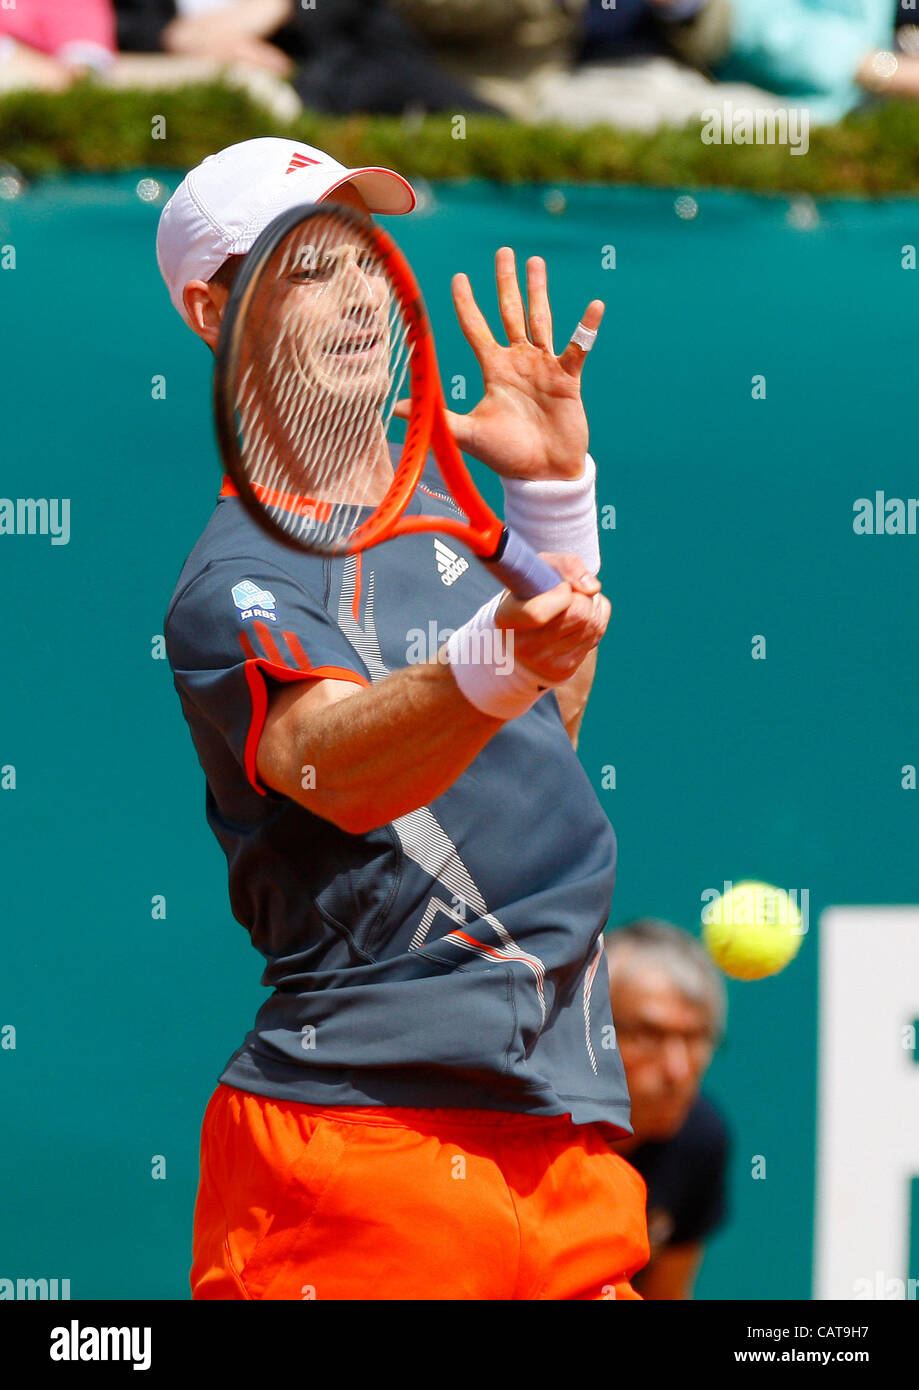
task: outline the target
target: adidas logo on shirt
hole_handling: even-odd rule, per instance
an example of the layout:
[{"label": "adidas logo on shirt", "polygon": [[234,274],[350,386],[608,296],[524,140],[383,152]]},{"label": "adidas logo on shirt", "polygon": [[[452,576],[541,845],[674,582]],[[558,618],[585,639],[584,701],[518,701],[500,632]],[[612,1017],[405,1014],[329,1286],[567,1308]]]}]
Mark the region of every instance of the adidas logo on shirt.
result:
[{"label": "adidas logo on shirt", "polygon": [[443,542],[438,538],[434,538],[434,545],[435,557],[440,578],[445,585],[452,585],[469,567],[468,561],[454,552]]}]

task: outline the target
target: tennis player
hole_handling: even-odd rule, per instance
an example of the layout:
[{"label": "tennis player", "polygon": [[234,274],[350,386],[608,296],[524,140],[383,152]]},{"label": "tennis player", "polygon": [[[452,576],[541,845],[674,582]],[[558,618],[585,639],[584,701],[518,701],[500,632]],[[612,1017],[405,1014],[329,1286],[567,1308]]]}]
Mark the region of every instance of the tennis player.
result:
[{"label": "tennis player", "polygon": [[[231,908],[267,962],[261,982],[273,991],[220,1076],[204,1115],[190,1285],[194,1299],[636,1299],[630,1277],[648,1261],[644,1180],[606,1141],[631,1135],[626,1079],[615,1043],[602,938],[614,882],[615,838],[574,750],[610,608],[600,591],[594,477],[579,377],[604,309],[594,300],[564,352],[555,356],[544,262],[528,261],[526,311],[510,247],[496,254],[497,292],[507,345],[497,343],[463,275],[452,286],[459,323],[483,370],[484,398],[468,415],[449,415],[456,442],[503,477],[506,518],[563,576],[555,590],[524,602],[510,596],[462,543],[419,532],[340,560],[293,552],[255,525],[225,479],[214,513],[183,568],[165,622],[168,657],[206,782],[206,816],[228,859]],[[277,138],[229,147],[191,171],[161,213],[157,258],[176,310],[213,350],[235,271],[262,229],[284,208],[329,199],[375,214],[407,214],[416,202],[411,186],[393,170],[344,168],[319,150]],[[360,354],[374,309],[368,274],[344,248],[324,303],[355,329],[345,351]],[[409,512],[448,516],[457,513],[432,463],[409,504]],[[418,653],[419,634],[437,634],[429,650]]]}]

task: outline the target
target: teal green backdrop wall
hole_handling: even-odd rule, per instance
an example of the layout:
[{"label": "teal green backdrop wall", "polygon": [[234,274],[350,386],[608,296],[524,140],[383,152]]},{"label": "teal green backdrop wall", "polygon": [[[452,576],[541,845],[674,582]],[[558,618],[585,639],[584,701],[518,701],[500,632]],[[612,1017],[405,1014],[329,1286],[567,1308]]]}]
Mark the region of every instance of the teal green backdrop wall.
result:
[{"label": "teal green backdrop wall", "polygon": [[[497,323],[491,258],[498,245],[547,256],[559,349],[594,295],[609,307],[584,377],[601,506],[615,507],[615,529],[603,530],[603,580],[614,610],[579,750],[618,835],[620,862],[611,925],[648,913],[697,929],[703,891],[748,876],[810,891],[810,927],[797,961],[777,979],[730,986],[730,1033],[705,1082],[732,1128],[731,1220],[710,1245],[697,1292],[708,1299],[809,1298],[815,1170],[817,919],[826,904],[916,902],[917,795],[901,787],[900,767],[917,761],[916,535],[856,536],[854,499],[916,494],[917,272],[902,268],[902,248],[919,240],[919,203],[800,202],[696,191],[697,215],[677,216],[674,191],[469,185],[435,187],[427,210],[396,228],[427,295],[446,384],[463,374],[473,404],[480,376],[451,312],[449,275],[466,269],[492,323]],[[186,1298],[201,1115],[220,1071],[261,1003],[261,961],[227,908],[224,860],[204,821],[204,784],[157,639],[180,566],[208,517],[220,482],[209,408],[210,355],[173,312],[153,259],[159,203],[137,197],[137,175],[45,182],[0,205],[0,257],[14,247],[15,265],[0,271],[3,497],[71,498],[70,543],[39,536],[0,535],[3,622],[0,766],[15,768],[15,786],[0,790],[2,1107],[0,1277],[70,1278],[72,1298]],[[751,659],[753,636],[766,637],[766,660]],[[766,1157],[766,1180],[751,1177],[754,1155]],[[615,767],[615,789],[603,789],[603,767]],[[765,377],[766,399],[752,398],[756,375]]]}]

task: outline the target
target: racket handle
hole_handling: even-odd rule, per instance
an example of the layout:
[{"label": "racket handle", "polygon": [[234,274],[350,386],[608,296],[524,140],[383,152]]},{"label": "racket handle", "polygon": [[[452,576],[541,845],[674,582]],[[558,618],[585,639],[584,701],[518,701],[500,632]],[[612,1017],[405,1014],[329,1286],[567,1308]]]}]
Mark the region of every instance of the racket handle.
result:
[{"label": "racket handle", "polygon": [[561,582],[561,576],[544,560],[516,533],[505,526],[495,556],[484,562],[517,598],[525,600],[546,592],[555,587]]}]

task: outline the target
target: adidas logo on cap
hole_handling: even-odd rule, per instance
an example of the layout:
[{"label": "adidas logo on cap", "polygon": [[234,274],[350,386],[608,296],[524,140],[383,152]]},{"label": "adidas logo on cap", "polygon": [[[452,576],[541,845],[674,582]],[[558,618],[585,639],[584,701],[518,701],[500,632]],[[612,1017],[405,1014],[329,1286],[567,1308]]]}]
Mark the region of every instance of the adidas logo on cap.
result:
[{"label": "adidas logo on cap", "polygon": [[303,152],[296,152],[293,155],[285,172],[288,174],[297,169],[320,164],[320,161],[307,155]]},{"label": "adidas logo on cap", "polygon": [[434,545],[435,557],[440,578],[445,585],[452,585],[469,567],[468,561],[454,552],[438,538],[434,538]]}]

